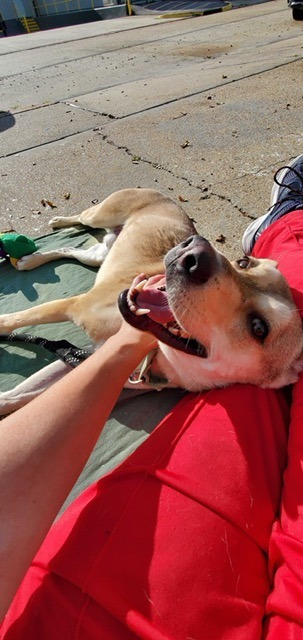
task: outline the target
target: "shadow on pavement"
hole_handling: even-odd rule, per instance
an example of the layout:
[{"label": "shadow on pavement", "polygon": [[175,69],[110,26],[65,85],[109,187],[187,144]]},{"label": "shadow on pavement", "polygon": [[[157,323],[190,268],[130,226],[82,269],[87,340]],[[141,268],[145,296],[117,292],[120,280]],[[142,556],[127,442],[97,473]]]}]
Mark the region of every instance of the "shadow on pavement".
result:
[{"label": "shadow on pavement", "polygon": [[9,112],[0,110],[0,133],[14,126],[15,124],[15,117]]}]

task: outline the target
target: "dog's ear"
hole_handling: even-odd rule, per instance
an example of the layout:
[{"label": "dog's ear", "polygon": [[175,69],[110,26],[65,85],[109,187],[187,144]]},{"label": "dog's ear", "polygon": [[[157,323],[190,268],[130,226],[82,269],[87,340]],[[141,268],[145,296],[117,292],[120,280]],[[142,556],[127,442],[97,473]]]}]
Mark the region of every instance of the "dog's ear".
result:
[{"label": "dog's ear", "polygon": [[303,350],[300,355],[294,362],[289,365],[288,369],[281,374],[282,375],[276,378],[270,388],[281,388],[281,387],[296,383],[298,380],[300,375],[303,371]]},{"label": "dog's ear", "polygon": [[296,382],[297,382],[298,379],[303,370],[303,352],[302,352],[299,358],[295,360],[295,362],[291,364],[289,371],[289,376],[294,378],[293,379],[291,383]]}]

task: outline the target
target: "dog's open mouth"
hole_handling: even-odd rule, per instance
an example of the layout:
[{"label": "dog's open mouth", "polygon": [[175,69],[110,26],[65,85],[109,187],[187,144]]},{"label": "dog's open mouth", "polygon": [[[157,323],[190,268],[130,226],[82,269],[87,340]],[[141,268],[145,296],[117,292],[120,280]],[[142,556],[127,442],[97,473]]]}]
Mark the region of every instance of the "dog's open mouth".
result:
[{"label": "dog's open mouth", "polygon": [[130,289],[124,291],[120,294],[118,302],[119,308],[122,315],[127,322],[136,328],[153,333],[160,341],[178,350],[194,355],[205,358],[207,355],[205,347],[189,336],[178,324],[170,308],[166,292],[166,279],[164,275],[157,275],[147,279],[144,275],[140,275],[133,282]]}]

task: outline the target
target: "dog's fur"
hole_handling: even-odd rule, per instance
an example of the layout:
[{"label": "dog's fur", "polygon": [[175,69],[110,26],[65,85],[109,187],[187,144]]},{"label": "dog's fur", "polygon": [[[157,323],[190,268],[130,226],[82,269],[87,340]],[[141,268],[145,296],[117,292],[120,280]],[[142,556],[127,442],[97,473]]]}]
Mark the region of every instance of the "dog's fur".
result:
[{"label": "dog's fur", "polygon": [[29,255],[19,260],[17,267],[21,270],[34,268],[46,262],[64,257],[76,258],[86,264],[101,265],[93,288],[86,293],[67,299],[56,300],[22,311],[0,316],[0,333],[7,333],[24,326],[69,320],[82,327],[96,345],[117,331],[121,324],[121,315],[117,306],[117,299],[120,292],[130,287],[135,276],[143,273],[148,278],[165,272],[168,302],[175,318],[187,337],[192,337],[206,348],[206,358],[189,355],[161,342],[152,366],[156,373],[166,377],[172,385],[195,391],[235,383],[250,383],[266,387],[278,387],[295,382],[302,367],[303,335],[301,321],[287,284],[273,261],[252,258],[231,262],[198,235],[191,221],[180,205],[155,190],[145,189],[127,189],[114,193],[102,202],[73,217],[55,217],[50,224],[56,228],[81,225],[110,230],[103,243],[86,250],[64,248],[54,251]]}]

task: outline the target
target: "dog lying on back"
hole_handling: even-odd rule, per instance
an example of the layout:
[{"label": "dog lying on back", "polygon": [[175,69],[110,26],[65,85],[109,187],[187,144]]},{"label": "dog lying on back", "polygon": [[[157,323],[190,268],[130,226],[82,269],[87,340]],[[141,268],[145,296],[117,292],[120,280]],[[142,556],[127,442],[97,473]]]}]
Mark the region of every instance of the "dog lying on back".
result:
[{"label": "dog lying on back", "polygon": [[211,246],[206,239],[198,235],[191,221],[180,205],[155,190],[147,189],[127,189],[116,192],[102,202],[73,217],[56,217],[50,223],[52,227],[59,228],[82,224],[90,227],[110,230],[102,242],[87,250],[64,248],[53,251],[28,255],[19,260],[17,266],[18,270],[26,270],[63,257],[75,258],[86,264],[100,266],[94,286],[86,293],[66,299],[52,301],[18,312],[0,316],[0,333],[7,333],[24,326],[54,322],[71,321],[83,328],[95,344],[102,342],[119,329],[122,314],[132,324],[140,329],[151,331],[159,339],[159,348],[153,359],[151,367],[152,373],[168,380],[170,385],[196,391],[236,383],[250,383],[264,387],[279,387],[295,382],[302,367],[303,335],[301,321],[287,284],[274,261],[247,257],[231,262]]}]

